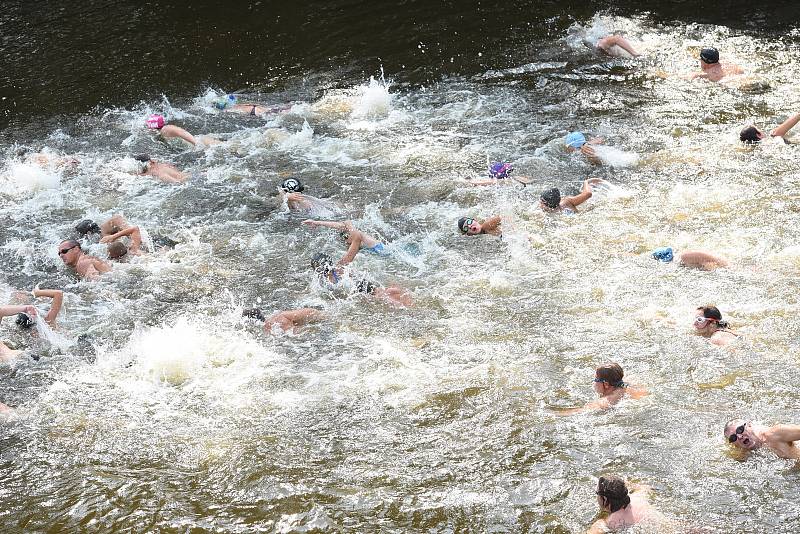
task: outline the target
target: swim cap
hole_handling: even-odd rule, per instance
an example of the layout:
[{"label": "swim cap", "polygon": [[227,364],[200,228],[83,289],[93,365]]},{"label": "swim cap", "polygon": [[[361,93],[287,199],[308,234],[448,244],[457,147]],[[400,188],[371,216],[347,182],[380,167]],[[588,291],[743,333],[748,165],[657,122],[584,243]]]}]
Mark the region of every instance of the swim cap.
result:
[{"label": "swim cap", "polygon": [[700,58],[704,63],[709,64],[714,64],[719,62],[719,51],[715,48],[703,48],[700,53]]},{"label": "swim cap", "polygon": [[288,178],[282,182],[281,187],[285,192],[302,192],[304,189],[304,187],[298,179],[294,178]]},{"label": "swim cap", "polygon": [[320,252],[314,255],[311,260],[311,265],[313,269],[317,272],[322,273],[326,273],[330,271],[333,267],[333,262],[332,258],[328,255]]},{"label": "swim cap", "polygon": [[565,137],[564,141],[566,146],[571,147],[575,149],[579,149],[587,142],[585,137],[583,133],[579,132],[571,132]]},{"label": "swim cap", "polygon": [[652,253],[653,258],[666,263],[673,261],[673,249],[670,247],[662,247],[655,249]]},{"label": "swim cap", "polygon": [[229,95],[217,98],[213,103],[216,108],[220,110],[223,110],[229,106],[236,104],[237,100],[236,95]]},{"label": "swim cap", "polygon": [[554,209],[558,208],[560,204],[561,199],[560,192],[558,188],[552,188],[547,190],[541,194],[541,199],[548,208]]},{"label": "swim cap", "polygon": [[740,141],[747,143],[757,143],[761,140],[760,133],[757,127],[753,126],[748,126],[740,131]]},{"label": "swim cap", "polygon": [[242,315],[246,317],[263,321],[265,320],[263,313],[259,308],[253,308],[249,309],[244,309]]},{"label": "swim cap", "polygon": [[25,313],[18,313],[16,320],[16,324],[20,327],[24,329],[28,329],[34,326],[35,322],[30,316]]},{"label": "swim cap", "polygon": [[149,162],[151,158],[148,154],[139,154],[132,157],[139,162],[145,162],[143,163]]},{"label": "swim cap", "polygon": [[75,226],[75,230],[80,236],[84,236],[88,233],[101,233],[100,227],[93,221],[89,219],[86,219],[81,221]]},{"label": "swim cap", "polygon": [[165,121],[164,116],[156,114],[151,114],[146,120],[146,124],[149,129],[160,129],[164,127]]},{"label": "swim cap", "polygon": [[502,179],[510,177],[513,168],[511,164],[499,162],[494,162],[496,163],[492,163],[489,169],[489,176],[492,178]]}]

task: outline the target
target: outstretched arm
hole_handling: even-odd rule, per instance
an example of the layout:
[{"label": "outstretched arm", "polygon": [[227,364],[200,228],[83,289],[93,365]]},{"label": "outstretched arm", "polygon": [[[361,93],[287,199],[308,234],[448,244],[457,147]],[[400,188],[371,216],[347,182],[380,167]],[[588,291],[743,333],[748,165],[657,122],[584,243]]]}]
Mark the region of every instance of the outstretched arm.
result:
[{"label": "outstretched arm", "polygon": [[800,120],[800,114],[794,114],[785,121],[771,132],[771,135],[775,137],[781,137],[787,134]]},{"label": "outstretched arm", "polygon": [[309,322],[320,320],[323,316],[323,313],[319,310],[312,308],[302,308],[294,310],[288,310],[284,312],[284,315],[296,325],[301,326]]},{"label": "outstretched arm", "polygon": [[347,222],[322,221],[308,219],[301,222],[309,226],[315,227],[319,226],[326,227],[341,231],[347,231]]},{"label": "outstretched arm", "polygon": [[131,242],[130,251],[138,251],[141,245],[141,234],[139,228],[136,226],[132,226],[111,235],[106,236],[101,239],[99,243],[109,243],[115,241],[120,238],[126,236],[131,236]]},{"label": "outstretched arm", "polygon": [[599,410],[607,410],[611,406],[607,399],[603,399],[605,398],[590,402],[581,407],[566,409],[561,409],[556,411],[557,415],[565,416],[574,415],[580,413]]},{"label": "outstretched arm", "polygon": [[35,307],[31,305],[15,305],[11,306],[0,306],[0,317],[5,317],[15,315],[21,313],[25,313],[32,317],[37,315],[37,311]]},{"label": "outstretched arm", "polygon": [[161,136],[165,138],[177,137],[182,139],[193,145],[196,145],[196,141],[193,135],[184,129],[180,127],[173,125],[165,125],[160,132]]},{"label": "outstretched arm", "polygon": [[34,289],[32,293],[34,297],[43,297],[52,299],[51,307],[48,313],[45,317],[45,321],[52,326],[55,326],[55,320],[61,309],[63,302],[63,291],[59,290],[45,289]]},{"label": "outstretched arm", "polygon": [[586,534],[604,534],[609,532],[609,528],[605,519],[600,519],[594,522]]}]

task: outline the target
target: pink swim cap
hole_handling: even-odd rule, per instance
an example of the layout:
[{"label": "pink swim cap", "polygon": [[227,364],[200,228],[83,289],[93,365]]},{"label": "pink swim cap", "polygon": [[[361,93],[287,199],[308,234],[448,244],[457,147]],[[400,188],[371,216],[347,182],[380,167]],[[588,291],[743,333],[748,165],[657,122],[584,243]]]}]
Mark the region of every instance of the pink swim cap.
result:
[{"label": "pink swim cap", "polygon": [[153,114],[146,119],[146,124],[148,128],[153,129],[160,129],[164,126],[165,122],[163,115]]}]

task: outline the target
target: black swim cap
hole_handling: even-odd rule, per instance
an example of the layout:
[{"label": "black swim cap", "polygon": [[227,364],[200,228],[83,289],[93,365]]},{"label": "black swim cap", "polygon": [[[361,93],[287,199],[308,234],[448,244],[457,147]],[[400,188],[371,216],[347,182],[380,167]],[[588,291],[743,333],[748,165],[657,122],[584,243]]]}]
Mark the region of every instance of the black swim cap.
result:
[{"label": "black swim cap", "polygon": [[311,265],[313,269],[317,272],[322,273],[326,273],[330,271],[333,267],[333,262],[332,258],[328,255],[320,252],[314,255],[311,260]]},{"label": "black swim cap", "polygon": [[256,319],[262,321],[266,320],[262,312],[259,308],[252,308],[250,309],[245,309],[242,314],[245,317]]},{"label": "black swim cap", "polygon": [[704,63],[709,64],[714,64],[719,62],[719,51],[715,48],[703,48],[700,53],[700,58]]},{"label": "black swim cap", "polygon": [[35,321],[31,317],[25,313],[18,313],[16,320],[16,324],[20,327],[24,329],[30,329],[35,325]]},{"label": "black swim cap", "polygon": [[468,221],[468,217],[462,217],[458,219],[457,224],[459,231],[465,234],[467,230],[464,228],[464,224]]},{"label": "black swim cap", "polygon": [[81,236],[84,236],[88,233],[101,233],[100,227],[93,221],[89,219],[86,219],[79,222],[75,227],[76,232]]},{"label": "black swim cap", "polygon": [[749,126],[741,130],[740,135],[740,141],[747,143],[757,143],[761,140],[759,136],[759,130],[754,126]]},{"label": "black swim cap", "polygon": [[547,190],[541,194],[541,199],[548,208],[555,209],[559,207],[561,198],[560,193],[558,188],[552,188]]},{"label": "black swim cap", "polygon": [[134,156],[134,159],[141,162],[149,162],[151,159],[149,155],[147,154],[139,154]]},{"label": "black swim cap", "polygon": [[285,192],[301,192],[304,190],[304,186],[302,184],[298,179],[294,178],[288,178],[282,182],[281,187]]}]

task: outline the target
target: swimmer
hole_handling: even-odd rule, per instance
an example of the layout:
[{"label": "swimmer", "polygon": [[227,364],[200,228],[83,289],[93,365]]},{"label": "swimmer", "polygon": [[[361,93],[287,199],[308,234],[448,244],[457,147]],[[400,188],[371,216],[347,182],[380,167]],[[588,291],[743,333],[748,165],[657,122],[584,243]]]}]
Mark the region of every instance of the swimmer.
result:
[{"label": "swimmer", "polygon": [[237,95],[227,95],[214,100],[213,104],[215,108],[221,111],[230,112],[249,115],[254,117],[266,114],[283,112],[291,108],[291,104],[278,105],[267,107],[252,103],[240,103]]},{"label": "swimmer", "polygon": [[482,222],[470,217],[462,217],[458,219],[457,224],[459,230],[463,235],[471,236],[485,234],[502,237],[501,225],[504,218],[495,215],[490,217]]},{"label": "swimmer", "polygon": [[313,227],[326,227],[338,230],[348,246],[348,249],[345,255],[339,262],[340,265],[346,265],[352,262],[360,250],[364,250],[375,254],[382,255],[387,253],[385,245],[372,236],[355,228],[351,220],[347,220],[343,222],[325,221],[320,221],[308,219],[301,223]]},{"label": "swimmer", "polygon": [[700,53],[699,57],[701,72],[696,72],[689,75],[687,79],[695,79],[699,78],[706,79],[713,82],[718,82],[727,76],[743,74],[744,70],[740,66],[730,63],[723,65],[719,60],[719,51],[715,48],[703,48]]},{"label": "swimmer", "polygon": [[[395,286],[381,287],[366,279],[362,279],[355,283],[356,292],[362,293],[384,299],[393,305],[404,307],[409,307],[413,305],[413,301],[407,291],[399,287]],[[320,277],[332,285],[336,285],[343,277],[345,271],[341,268],[346,265],[344,257],[339,263],[334,264],[333,259],[325,253],[316,253],[311,260],[311,267]]]},{"label": "swimmer", "polygon": [[614,45],[622,49],[633,57],[641,56],[626,39],[620,35],[609,35],[598,40],[596,48],[609,55],[616,56],[621,56],[618,52],[613,49]]},{"label": "swimmer", "polygon": [[789,144],[785,137],[790,130],[800,122],[800,114],[794,114],[768,134],[765,133],[753,125],[748,126],[741,130],[740,135],[740,141],[747,144],[756,144],[767,138],[776,140],[786,144]]},{"label": "swimmer", "polygon": [[591,145],[601,145],[605,141],[601,138],[594,137],[587,140],[583,133],[575,131],[570,133],[565,136],[564,141],[565,150],[569,153],[579,153],[585,156],[588,161],[596,165],[602,164],[602,162]]},{"label": "swimmer", "polygon": [[281,197],[285,199],[288,208],[293,211],[312,211],[314,205],[309,201],[307,196],[302,194],[305,188],[298,178],[289,178],[283,181],[279,189]]},{"label": "swimmer", "polygon": [[166,125],[164,117],[157,114],[152,114],[146,120],[146,125],[149,129],[158,130],[160,136],[165,139],[179,138],[195,147],[199,144],[206,145],[219,144],[221,141],[211,136],[194,136],[186,130],[180,127],[173,125]]},{"label": "swimmer", "polygon": [[147,175],[152,176],[166,183],[180,184],[185,182],[189,178],[187,174],[180,171],[173,165],[152,160],[148,154],[140,154],[133,157],[139,164],[139,170],[138,175]]},{"label": "swimmer", "polygon": [[728,261],[725,259],[707,252],[696,250],[687,250],[675,255],[671,247],[661,247],[654,250],[651,255],[656,260],[666,263],[672,262],[676,255],[680,265],[687,267],[710,271],[719,268],[724,268],[728,266]]},{"label": "swimmer", "polygon": [[108,255],[109,259],[119,262],[125,262],[128,258],[129,248],[123,243],[119,241],[114,241],[108,245],[107,250]]},{"label": "swimmer", "polygon": [[577,207],[585,202],[592,197],[592,186],[603,182],[598,178],[591,178],[584,180],[581,191],[578,195],[562,198],[558,188],[552,188],[543,192],[540,197],[540,206],[543,211],[550,213],[574,214],[578,212]]},{"label": "swimmer", "polygon": [[727,321],[723,321],[721,313],[715,306],[704,306],[697,308],[694,322],[693,324],[696,332],[702,336],[710,339],[711,343],[720,346],[726,346],[736,340],[738,335],[727,329],[728,325]]},{"label": "swimmer", "polygon": [[141,250],[142,239],[139,227],[130,225],[121,214],[116,214],[100,225],[89,219],[85,219],[81,221],[75,226],[75,230],[80,237],[84,237],[88,234],[94,234],[96,233],[101,235],[100,243],[112,243],[118,240],[126,237],[130,239],[130,243],[127,249],[134,254],[139,254]]},{"label": "swimmer", "polygon": [[89,280],[95,280],[105,273],[111,271],[111,266],[107,263],[93,256],[86,254],[81,248],[81,244],[74,240],[65,240],[58,246],[58,254],[64,264],[70,266],[75,270],[79,277]]},{"label": "swimmer", "polygon": [[[0,306],[0,318],[14,315],[18,316],[18,322],[20,315],[24,315],[33,325],[33,318],[38,316],[38,310],[33,305],[11,305],[9,306]],[[13,350],[2,342],[0,342],[0,362],[6,362],[12,360],[23,352],[22,350]]]},{"label": "swimmer", "polygon": [[639,399],[649,394],[646,389],[627,383],[623,381],[624,371],[618,363],[610,363],[596,367],[593,387],[596,393],[600,395],[600,399],[588,403],[582,407],[560,410],[556,411],[560,415],[572,415],[583,412],[598,410],[607,410],[618,403],[627,396],[633,399]]},{"label": "swimmer", "polygon": [[630,493],[623,479],[615,476],[599,477],[596,493],[598,504],[603,512],[609,513],[606,518],[597,520],[586,533],[591,534],[599,534],[614,530],[623,529],[644,522],[654,521],[663,522],[666,518],[648,503],[648,495],[651,490],[650,486],[629,484],[631,488]]},{"label": "swimmer", "polygon": [[244,316],[253,318],[264,322],[263,328],[268,333],[272,333],[275,326],[284,332],[294,333],[296,329],[309,323],[322,320],[324,314],[319,310],[312,308],[303,308],[276,312],[266,318],[258,307],[242,311]]},{"label": "swimmer", "polygon": [[755,422],[733,419],[726,423],[723,431],[726,441],[738,448],[750,451],[763,447],[773,451],[779,458],[800,460],[800,448],[795,442],[800,441],[800,425],[784,425],[766,426]]},{"label": "swimmer", "polygon": [[472,186],[501,185],[512,185],[513,181],[520,183],[524,186],[532,182],[531,178],[523,176],[512,176],[513,167],[510,163],[496,162],[490,165],[488,171],[488,178],[480,179],[468,180]]},{"label": "swimmer", "polygon": [[74,157],[60,156],[43,152],[32,152],[25,148],[21,148],[16,151],[16,155],[22,159],[24,163],[33,164],[42,167],[52,167],[69,171],[74,171],[81,162]]}]

